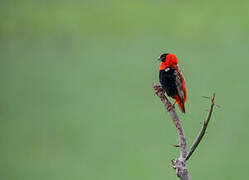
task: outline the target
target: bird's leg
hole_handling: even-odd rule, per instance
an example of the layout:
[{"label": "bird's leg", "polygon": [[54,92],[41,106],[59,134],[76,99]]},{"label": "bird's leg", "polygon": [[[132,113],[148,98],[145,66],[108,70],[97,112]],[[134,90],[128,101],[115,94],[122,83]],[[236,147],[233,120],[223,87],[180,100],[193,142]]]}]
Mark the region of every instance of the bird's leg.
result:
[{"label": "bird's leg", "polygon": [[175,109],[176,100],[174,103],[169,106],[168,111],[172,110],[170,109]]},{"label": "bird's leg", "polygon": [[175,109],[176,100],[172,105]]}]

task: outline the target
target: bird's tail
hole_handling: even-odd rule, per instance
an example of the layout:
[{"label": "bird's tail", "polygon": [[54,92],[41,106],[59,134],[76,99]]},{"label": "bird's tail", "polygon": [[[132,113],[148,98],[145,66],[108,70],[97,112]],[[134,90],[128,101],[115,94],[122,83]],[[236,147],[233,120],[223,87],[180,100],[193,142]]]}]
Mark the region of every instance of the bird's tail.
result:
[{"label": "bird's tail", "polygon": [[181,112],[185,114],[185,109],[184,102],[181,102],[179,97],[178,94],[175,98],[176,102],[178,105],[181,111]]}]

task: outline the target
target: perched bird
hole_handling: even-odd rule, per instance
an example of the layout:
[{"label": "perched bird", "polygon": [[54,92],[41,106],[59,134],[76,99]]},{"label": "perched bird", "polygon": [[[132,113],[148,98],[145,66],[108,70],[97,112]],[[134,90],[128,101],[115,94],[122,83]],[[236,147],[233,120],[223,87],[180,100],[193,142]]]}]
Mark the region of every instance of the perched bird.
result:
[{"label": "perched bird", "polygon": [[169,53],[165,53],[161,55],[157,58],[161,61],[159,76],[159,80],[162,87],[166,92],[168,96],[172,98],[176,101],[174,104],[177,103],[182,113],[185,113],[185,106],[184,106],[186,99],[187,96],[186,91],[185,81],[183,76],[179,68],[178,64],[178,60],[176,56],[176,55]]}]

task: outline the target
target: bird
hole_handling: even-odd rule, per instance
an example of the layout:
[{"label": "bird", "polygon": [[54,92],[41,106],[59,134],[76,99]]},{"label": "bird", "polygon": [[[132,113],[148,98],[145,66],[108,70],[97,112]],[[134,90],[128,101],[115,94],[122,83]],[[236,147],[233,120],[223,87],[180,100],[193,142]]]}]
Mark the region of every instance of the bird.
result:
[{"label": "bird", "polygon": [[160,62],[161,61],[159,73],[159,80],[162,87],[169,97],[173,98],[176,101],[173,105],[174,106],[176,102],[183,114],[184,112],[185,114],[185,103],[187,96],[186,87],[184,78],[183,74],[182,74],[178,64],[178,60],[175,54],[171,53],[163,53],[157,58]]}]

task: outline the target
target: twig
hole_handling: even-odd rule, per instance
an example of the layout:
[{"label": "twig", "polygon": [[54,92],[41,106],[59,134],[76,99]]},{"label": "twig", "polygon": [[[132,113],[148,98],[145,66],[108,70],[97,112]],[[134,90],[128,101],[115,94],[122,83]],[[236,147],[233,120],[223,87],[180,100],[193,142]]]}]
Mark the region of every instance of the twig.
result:
[{"label": "twig", "polygon": [[[207,99],[210,99],[211,101],[211,97],[205,96],[200,96]],[[221,106],[217,104],[214,104],[216,107],[221,108]]]},{"label": "twig", "polygon": [[215,94],[214,92],[212,99],[211,98],[211,103],[209,111],[207,116],[205,120],[204,121],[203,125],[199,133],[191,147],[190,150],[187,155],[186,160],[187,161],[191,156],[196,149],[203,137],[204,136],[209,122],[213,111],[213,108],[215,104],[214,102],[215,98]]},{"label": "twig", "polygon": [[180,147],[180,145],[178,144],[172,144],[173,147]]},{"label": "twig", "polygon": [[162,87],[158,84],[153,84],[153,88],[156,94],[160,99],[164,105],[166,109],[169,113],[172,119],[174,124],[175,124],[178,135],[180,148],[180,157],[172,160],[172,165],[175,170],[178,177],[182,180],[190,180],[190,178],[188,174],[188,169],[187,171],[185,160],[187,156],[187,151],[186,138],[185,138],[183,129],[180,121],[174,107],[166,97],[164,94],[165,94],[165,92]]}]

